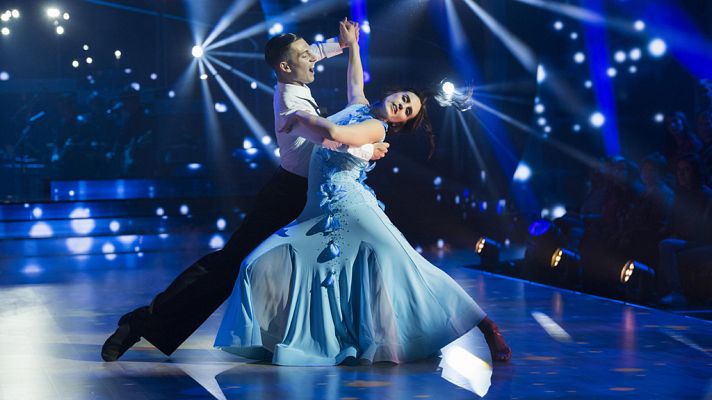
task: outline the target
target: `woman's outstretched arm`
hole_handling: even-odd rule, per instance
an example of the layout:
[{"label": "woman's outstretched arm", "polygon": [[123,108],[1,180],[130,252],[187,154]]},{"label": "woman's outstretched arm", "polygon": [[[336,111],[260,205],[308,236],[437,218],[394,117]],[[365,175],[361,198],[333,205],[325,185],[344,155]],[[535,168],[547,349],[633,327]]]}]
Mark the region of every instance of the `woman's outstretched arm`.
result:
[{"label": "woman's outstretched arm", "polygon": [[364,93],[364,79],[362,63],[360,55],[360,47],[358,43],[359,34],[359,28],[357,24],[352,22],[346,22],[342,21],[340,24],[340,30],[346,39],[349,46],[349,58],[347,74],[347,90],[348,104],[369,104]]}]

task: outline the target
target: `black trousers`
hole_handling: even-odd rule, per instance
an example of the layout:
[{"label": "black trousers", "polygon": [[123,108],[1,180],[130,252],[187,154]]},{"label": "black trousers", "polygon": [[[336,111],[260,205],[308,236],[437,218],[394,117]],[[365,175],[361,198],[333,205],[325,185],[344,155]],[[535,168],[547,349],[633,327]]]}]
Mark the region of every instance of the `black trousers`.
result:
[{"label": "black trousers", "polygon": [[141,307],[132,312],[131,325],[143,337],[165,354],[170,355],[230,296],[243,260],[248,254],[273,233],[293,221],[303,209],[306,201],[307,180],[280,168],[258,194],[253,208],[246,216],[240,227],[233,234],[223,249],[206,255],[186,269],[162,292],[155,297],[149,306]]}]

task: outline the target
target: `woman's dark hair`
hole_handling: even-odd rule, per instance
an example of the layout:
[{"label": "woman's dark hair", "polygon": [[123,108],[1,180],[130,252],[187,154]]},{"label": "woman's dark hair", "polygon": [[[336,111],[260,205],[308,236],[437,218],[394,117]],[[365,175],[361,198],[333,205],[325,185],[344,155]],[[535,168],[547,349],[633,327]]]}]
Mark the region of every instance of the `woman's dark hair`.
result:
[{"label": "woman's dark hair", "polygon": [[435,94],[427,89],[417,89],[411,88],[395,89],[395,88],[387,91],[384,98],[394,93],[406,91],[414,93],[421,100],[421,109],[414,117],[402,123],[394,123],[388,122],[390,133],[406,134],[415,132],[420,129],[427,138],[429,142],[430,150],[428,156],[429,160],[435,152],[435,136],[432,131],[432,126],[429,120],[426,105],[426,101]]},{"label": "woman's dark hair", "polygon": [[286,33],[270,38],[265,46],[264,55],[266,63],[276,70],[280,62],[285,61],[290,45],[300,39],[301,37],[292,33]]}]

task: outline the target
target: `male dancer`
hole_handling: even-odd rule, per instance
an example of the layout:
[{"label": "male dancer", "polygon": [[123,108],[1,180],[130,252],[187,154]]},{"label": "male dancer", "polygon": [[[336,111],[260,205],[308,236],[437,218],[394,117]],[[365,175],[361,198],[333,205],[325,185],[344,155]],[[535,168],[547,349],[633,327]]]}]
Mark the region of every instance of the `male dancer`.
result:
[{"label": "male dancer", "polygon": [[[314,82],[314,64],[321,59],[339,54],[349,41],[347,35],[358,35],[358,26],[343,20],[340,24],[339,42],[325,43],[308,46],[304,40],[293,34],[285,34],[271,38],[265,48],[265,60],[275,71],[278,81],[275,88],[274,105],[275,124],[281,156],[281,166],[272,178],[258,193],[253,208],[222,250],[206,255],[185,270],[162,292],[155,297],[149,306],[140,307],[122,316],[114,333],[104,343],[101,354],[104,361],[115,361],[143,337],[165,354],[171,355],[231,294],[242,260],[259,244],[278,229],[292,222],[303,209],[306,199],[308,165],[313,143],[322,143],[322,139],[296,127],[290,134],[279,133],[288,114],[300,109],[318,116],[318,108],[306,84]],[[359,148],[339,148],[363,159],[381,159],[387,151],[388,144],[383,143]]]}]

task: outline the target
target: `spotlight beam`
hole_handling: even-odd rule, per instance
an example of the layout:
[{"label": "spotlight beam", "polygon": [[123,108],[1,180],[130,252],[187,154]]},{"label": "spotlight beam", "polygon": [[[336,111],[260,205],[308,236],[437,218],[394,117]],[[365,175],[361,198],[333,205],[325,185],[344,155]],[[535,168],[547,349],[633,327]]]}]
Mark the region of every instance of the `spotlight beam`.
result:
[{"label": "spotlight beam", "polygon": [[[573,147],[560,142],[554,139],[545,139],[541,137],[541,133],[535,130],[526,124],[488,106],[475,99],[473,99],[475,106],[494,115],[513,126],[529,134],[534,138],[553,146],[564,153],[588,166],[594,167],[599,165],[598,161],[593,157]],[[468,111],[474,113],[474,110]]]},{"label": "spotlight beam", "polygon": [[476,90],[475,96],[482,98],[486,98],[496,100],[513,103],[524,104],[530,104],[532,99],[522,97],[508,96],[477,92]]},{"label": "spotlight beam", "polygon": [[470,8],[492,32],[495,36],[499,38],[502,42],[525,68],[532,73],[536,72],[537,68],[537,64],[533,53],[530,48],[509,31],[481,7],[472,0],[463,0]]},{"label": "spotlight beam", "polygon": [[305,20],[315,15],[320,15],[342,6],[342,2],[338,0],[323,0],[318,2],[310,2],[290,9],[268,21],[258,23],[242,31],[232,35],[219,41],[206,46],[206,50],[211,50],[254,36],[269,30],[273,23],[278,21],[284,25],[295,22]]},{"label": "spotlight beam", "polygon": [[274,95],[274,89],[271,87],[263,83],[258,81],[254,78],[247,74],[232,67],[226,63],[216,58],[211,56],[207,56],[211,61],[224,68],[239,77],[248,82],[255,82],[260,89],[271,96]]},{"label": "spotlight beam", "polygon": [[267,132],[235,93],[227,84],[221,76],[217,72],[215,68],[211,63],[209,59],[203,59],[204,62],[210,72],[232,103],[235,108],[240,114],[252,132],[267,149],[269,157],[277,165],[279,161],[274,153],[275,146],[271,143],[265,146],[261,139],[270,135]]},{"label": "spotlight beam", "polygon": [[[214,104],[207,80],[200,80],[201,89],[203,97],[205,115],[204,116],[209,150],[208,159],[213,161],[217,169],[222,165],[226,165],[225,161],[221,155],[224,154],[224,144],[220,130],[218,121],[213,104]],[[204,61],[199,58],[198,63],[199,71],[201,75],[205,73]]]},{"label": "spotlight beam", "polygon": [[210,33],[203,43],[202,47],[207,47],[237,19],[257,1],[255,0],[237,0],[230,8],[220,19],[218,23]]},{"label": "spotlight beam", "polygon": [[[478,165],[481,171],[485,171],[488,176],[489,172],[482,156],[482,155],[473,138],[473,135],[470,129],[461,112],[455,111],[458,118],[465,131],[465,136],[472,151],[476,159]],[[497,195],[493,186],[492,180],[488,179],[487,182],[487,187],[491,195]]]},{"label": "spotlight beam", "polygon": [[212,51],[209,53],[213,56],[218,56],[236,58],[255,59],[264,60],[264,54],[255,52],[238,52],[216,51]]}]

